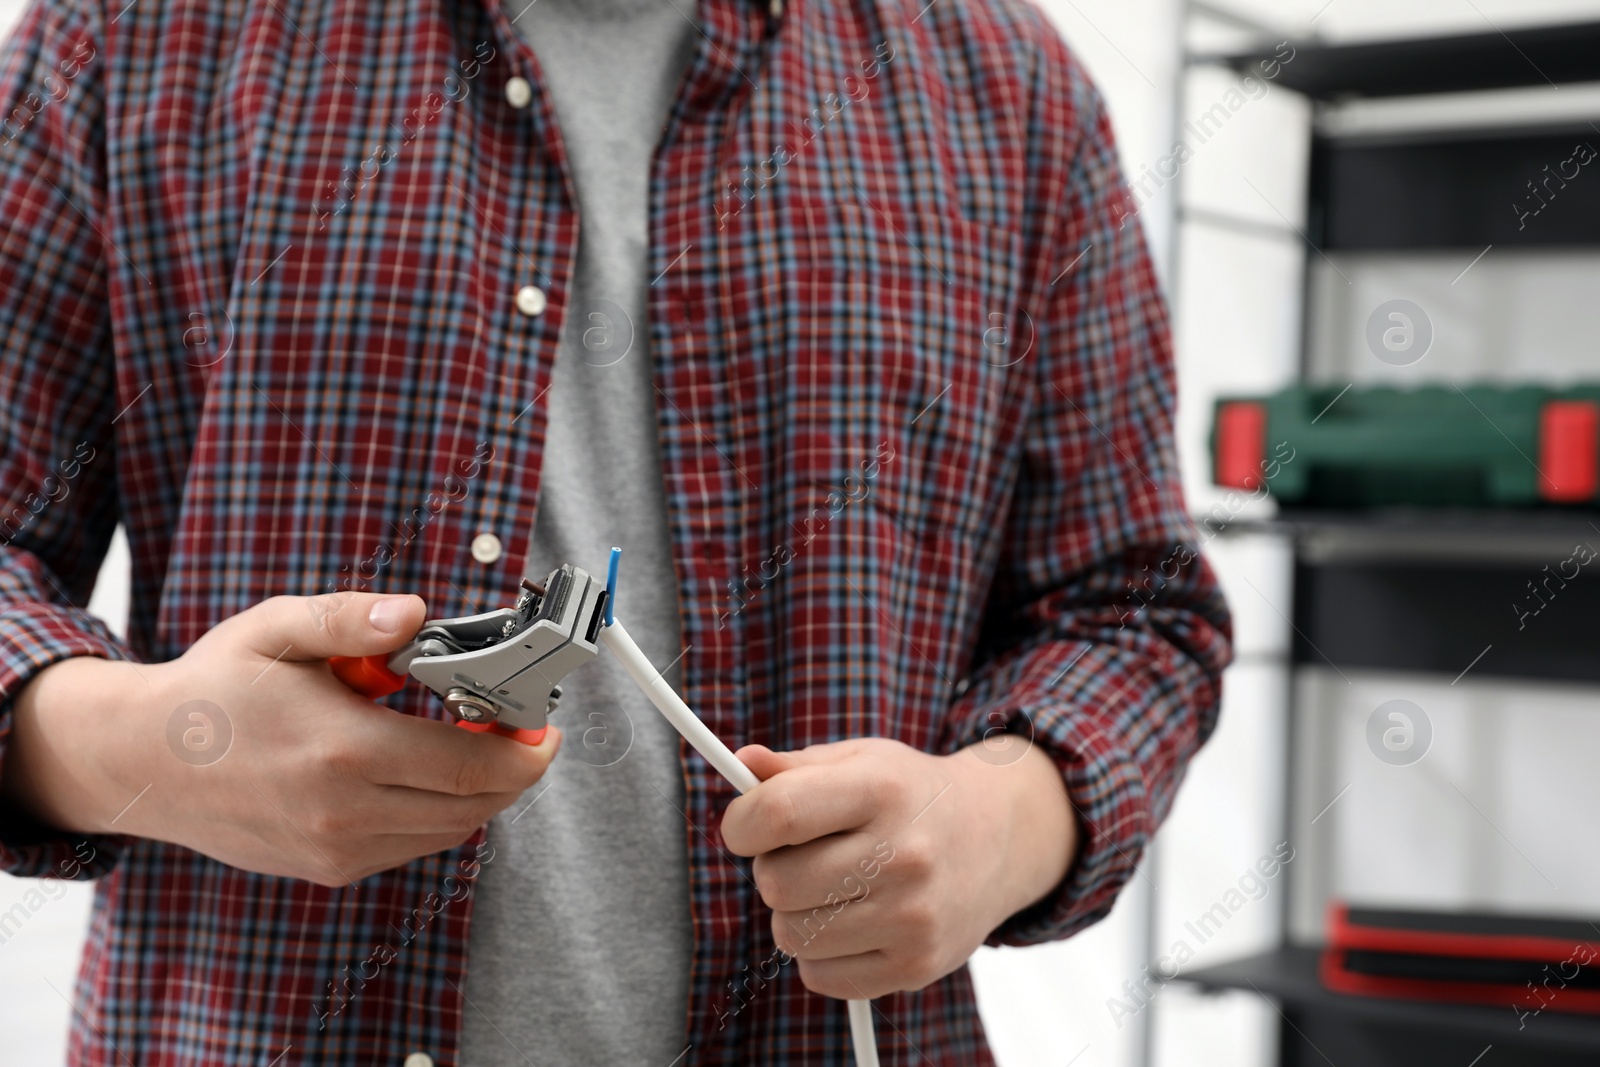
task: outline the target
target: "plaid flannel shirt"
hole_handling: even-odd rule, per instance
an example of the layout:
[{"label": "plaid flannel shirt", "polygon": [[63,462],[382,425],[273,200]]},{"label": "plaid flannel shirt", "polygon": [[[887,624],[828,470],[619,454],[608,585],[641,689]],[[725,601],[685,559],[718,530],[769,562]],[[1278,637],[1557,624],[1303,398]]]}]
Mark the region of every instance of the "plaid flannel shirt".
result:
[{"label": "plaid flannel shirt", "polygon": [[[1116,160],[1104,104],[1041,14],[1022,0],[700,0],[699,43],[654,158],[650,189],[649,312],[662,460],[682,615],[684,696],[728,743],[790,748],[870,734],[948,753],[1002,728],[1027,734],[1056,760],[1082,824],[1082,852],[1055,894],[994,932],[994,944],[1061,939],[1104,916],[1169,806],[1187,761],[1213,728],[1230,624],[1184,508],[1173,448],[1174,383],[1166,313]],[[268,596],[352,588],[421,593],[436,617],[510,603],[537,515],[545,394],[562,324],[590,321],[570,303],[579,222],[552,107],[500,0],[35,0],[0,55],[0,757],[10,728],[9,697],[43,666],[75,654],[154,661],[175,657],[214,624]],[[250,874],[163,842],[58,835],[6,815],[0,857],[10,873],[99,878],[71,1040],[81,1064],[397,1064],[413,1050],[456,1065],[473,875],[478,841],[339,889]],[[846,1062],[844,1005],[806,992],[792,966],[767,968],[775,947],[745,864],[718,848],[719,815],[734,794],[700,757],[684,751],[695,954],[685,1038],[693,1064]],[[965,968],[923,990],[879,1000],[884,1063],[991,1063]],[[132,545],[132,605],[126,642],[81,610],[118,521]],[[467,546],[488,531],[507,547],[494,564],[478,563]],[[442,713],[413,686],[390,703],[419,716]],[[360,993],[325,1018],[330,992],[357,972]]]}]

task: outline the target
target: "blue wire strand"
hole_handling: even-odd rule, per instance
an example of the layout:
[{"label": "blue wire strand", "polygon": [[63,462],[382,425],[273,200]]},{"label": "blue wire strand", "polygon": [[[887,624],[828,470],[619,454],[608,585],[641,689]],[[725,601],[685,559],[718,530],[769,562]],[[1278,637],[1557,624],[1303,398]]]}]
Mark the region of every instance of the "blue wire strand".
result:
[{"label": "blue wire strand", "polygon": [[614,609],[616,601],[616,590],[621,552],[620,547],[613,547],[609,556],[606,590],[607,594],[604,616],[606,626],[612,626],[615,621]]}]

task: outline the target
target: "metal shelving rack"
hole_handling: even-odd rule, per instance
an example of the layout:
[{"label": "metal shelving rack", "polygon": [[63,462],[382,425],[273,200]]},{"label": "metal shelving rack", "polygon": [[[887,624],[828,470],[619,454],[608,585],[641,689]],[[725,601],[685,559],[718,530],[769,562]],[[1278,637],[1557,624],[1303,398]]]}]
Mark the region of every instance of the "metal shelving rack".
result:
[{"label": "metal shelving rack", "polygon": [[[1583,573],[1551,607],[1563,616],[1540,628],[1539,641],[1517,640],[1506,605],[1522,595],[1529,565],[1562,558],[1576,539],[1600,543],[1600,515],[1562,510],[1534,512],[1283,512],[1270,521],[1234,522],[1224,532],[1272,533],[1288,539],[1293,559],[1290,671],[1335,662],[1344,668],[1409,671],[1456,679],[1470,666],[1474,676],[1600,683],[1600,656],[1589,637],[1600,614],[1600,578]],[[1600,147],[1600,120],[1361,136],[1331,134],[1314,122],[1305,239],[1316,252],[1517,249],[1600,248],[1600,179],[1564,190],[1559,225],[1519,228],[1507,204],[1528,177],[1569,153],[1576,132]],[[1281,917],[1278,949],[1179,976],[1207,991],[1240,990],[1269,996],[1282,1016],[1276,1043],[1279,1067],[1339,1064],[1465,1067],[1563,1067],[1600,1062],[1600,1018],[1546,1012],[1524,1028],[1511,1010],[1346,996],[1327,991],[1317,978],[1318,946],[1296,942],[1287,903]],[[1282,68],[1276,85],[1305,95],[1317,111],[1353,100],[1600,82],[1600,21],[1466,35],[1337,45],[1298,41],[1295,62]],[[1304,825],[1292,788],[1305,709],[1296,709],[1290,684],[1284,757],[1284,826]],[[1266,36],[1270,29],[1200,0],[1183,5],[1184,20],[1199,16]],[[1185,66],[1222,65],[1242,73],[1271,52],[1184,56]],[[1306,375],[1314,330],[1307,304],[1300,369]]]}]

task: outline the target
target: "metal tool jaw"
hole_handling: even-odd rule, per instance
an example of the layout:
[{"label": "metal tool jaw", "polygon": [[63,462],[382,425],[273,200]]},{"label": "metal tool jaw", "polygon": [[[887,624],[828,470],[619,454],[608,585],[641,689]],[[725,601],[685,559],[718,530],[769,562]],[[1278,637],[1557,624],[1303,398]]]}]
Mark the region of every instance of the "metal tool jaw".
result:
[{"label": "metal tool jaw", "polygon": [[498,725],[518,730],[542,731],[559,698],[560,683],[567,673],[595,658],[607,597],[606,586],[579,568],[565,564],[550,573],[541,586],[524,580],[516,606],[470,616],[427,621],[409,644],[388,658],[387,668],[395,674],[413,676],[441,697],[445,706],[457,719],[475,726]]}]

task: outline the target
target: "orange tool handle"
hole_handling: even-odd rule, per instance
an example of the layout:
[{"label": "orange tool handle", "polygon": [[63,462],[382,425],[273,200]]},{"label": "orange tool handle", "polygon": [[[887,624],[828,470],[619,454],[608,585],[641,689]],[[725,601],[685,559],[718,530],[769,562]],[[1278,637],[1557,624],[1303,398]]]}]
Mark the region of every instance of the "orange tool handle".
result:
[{"label": "orange tool handle", "polygon": [[[379,654],[362,657],[331,657],[328,662],[335,676],[348,687],[367,698],[375,700],[398,691],[406,684],[406,676],[394,673],[387,666],[387,656]],[[546,735],[547,727],[530,730],[520,729],[497,723],[471,723],[460,719],[455,725],[476,733],[493,733],[532,746],[540,744]]]},{"label": "orange tool handle", "polygon": [[531,746],[536,746],[542,742],[547,732],[548,726],[535,729],[519,729],[499,723],[471,723],[460,719],[455,725],[474,733],[492,733]]},{"label": "orange tool handle", "polygon": [[396,674],[387,667],[387,655],[370,655],[363,657],[351,657],[339,656],[331,657],[328,662],[335,676],[348,687],[360,694],[374,700],[398,691],[405,685],[407,676]]}]

